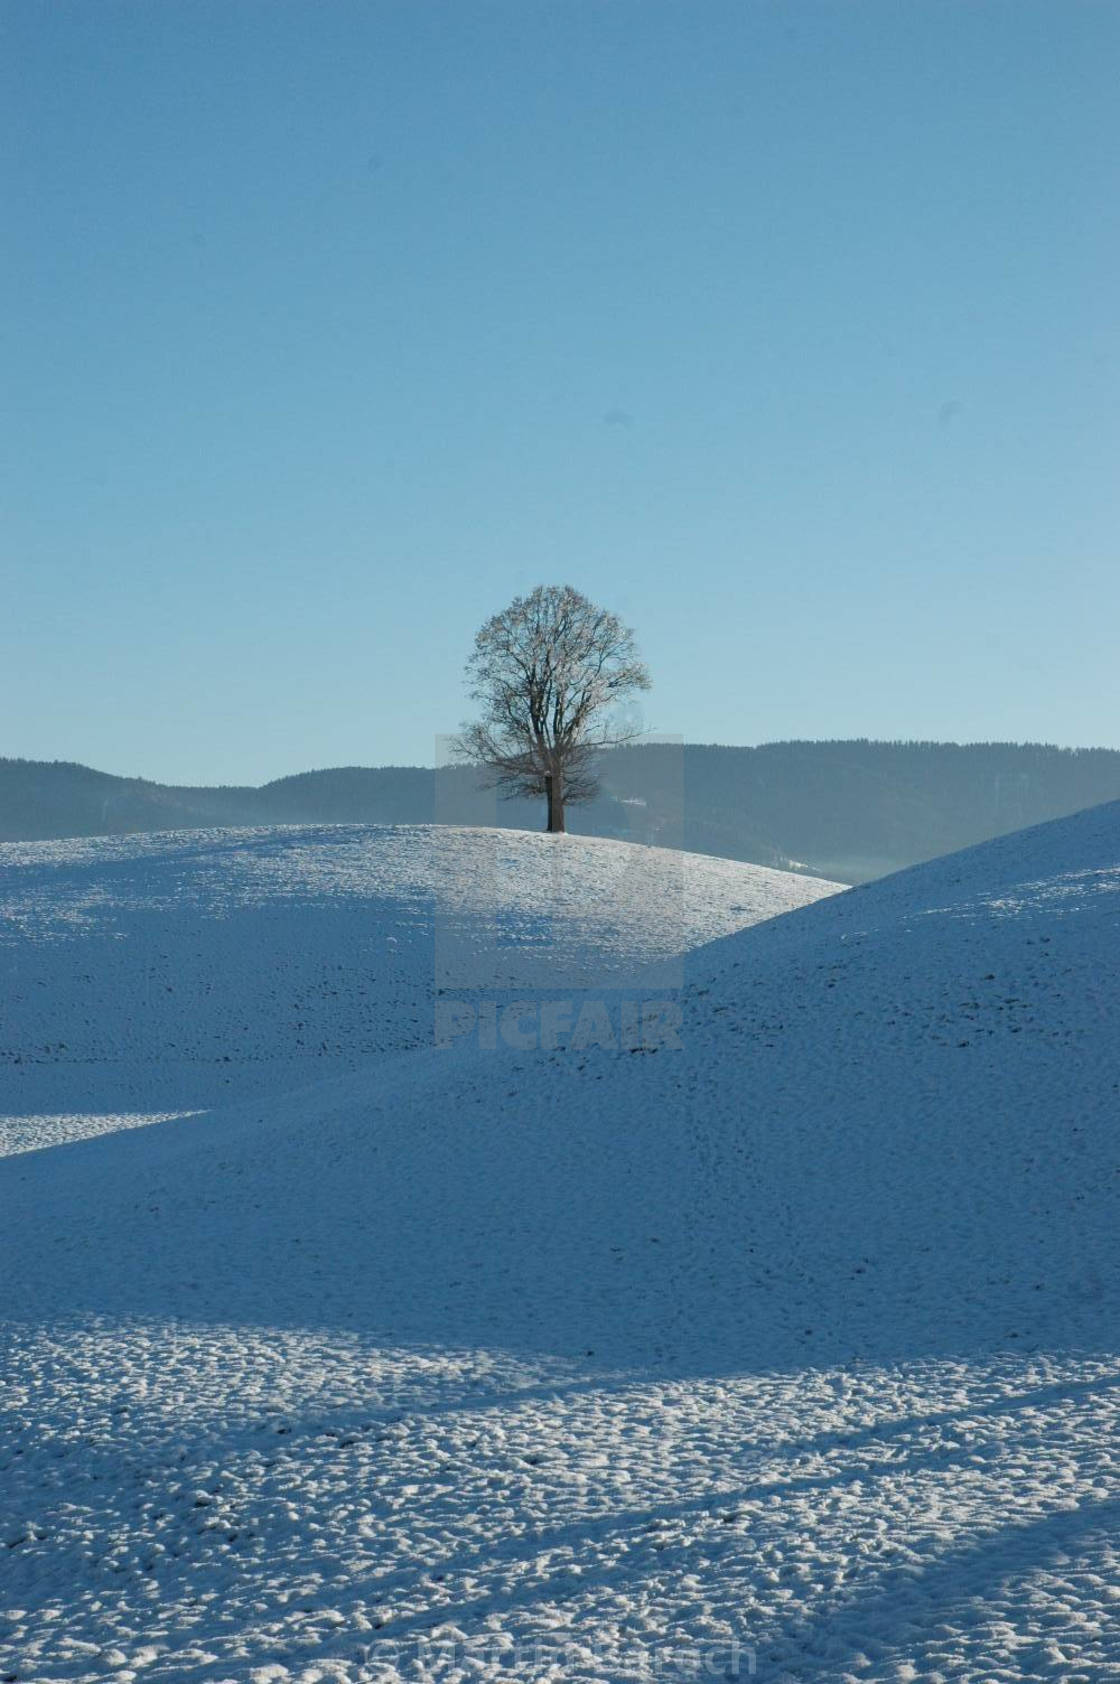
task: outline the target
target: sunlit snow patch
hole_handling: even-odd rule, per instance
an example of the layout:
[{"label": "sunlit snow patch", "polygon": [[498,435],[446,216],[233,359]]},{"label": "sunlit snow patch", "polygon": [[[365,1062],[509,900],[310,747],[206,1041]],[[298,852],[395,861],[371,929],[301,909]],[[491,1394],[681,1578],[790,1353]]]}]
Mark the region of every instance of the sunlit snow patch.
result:
[{"label": "sunlit snow patch", "polygon": [[93,1137],[147,1126],[197,1114],[193,1111],[165,1112],[148,1113],[96,1114],[68,1114],[25,1116],[0,1116],[0,1157],[35,1151]]}]

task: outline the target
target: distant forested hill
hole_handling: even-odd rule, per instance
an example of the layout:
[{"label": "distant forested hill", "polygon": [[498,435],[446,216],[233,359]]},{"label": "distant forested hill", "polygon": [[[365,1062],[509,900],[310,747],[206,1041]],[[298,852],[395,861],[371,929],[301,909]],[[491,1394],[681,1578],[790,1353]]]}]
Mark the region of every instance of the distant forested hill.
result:
[{"label": "distant forested hill", "polygon": [[[773,743],[754,748],[654,744],[615,751],[604,759],[604,792],[594,804],[569,812],[572,830],[651,842],[765,864],[793,867],[846,881],[859,881],[1031,824],[1120,797],[1120,751],[1032,745],[900,743],[859,741]],[[469,769],[345,768],[299,774],[258,787],[188,788],[117,777],[71,763],[0,760],[0,840],[27,840],[215,826],[324,822],[499,824],[535,830],[544,823],[541,804],[499,801]]]}]

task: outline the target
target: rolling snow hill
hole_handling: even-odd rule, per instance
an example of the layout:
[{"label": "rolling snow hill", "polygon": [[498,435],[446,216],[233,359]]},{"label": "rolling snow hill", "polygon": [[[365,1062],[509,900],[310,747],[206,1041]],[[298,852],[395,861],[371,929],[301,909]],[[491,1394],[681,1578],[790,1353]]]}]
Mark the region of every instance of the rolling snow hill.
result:
[{"label": "rolling snow hill", "polygon": [[[277,1090],[433,1042],[436,993],[619,987],[640,973],[649,984],[678,982],[682,953],[712,939],[833,892],[837,884],[739,863],[598,839],[444,826],[339,826],[189,832],[0,847],[0,1114],[52,1113],[59,1119],[99,1110],[109,1119],[195,1108],[232,1095]],[[25,1120],[8,1126],[8,1140],[40,1138]],[[44,1137],[96,1125],[55,1120]]]},{"label": "rolling snow hill", "polygon": [[679,1045],[489,1052],[465,1038],[270,1099],[0,1162],[0,1223],[16,1237],[5,1287],[3,1643],[19,1677],[274,1681],[507,1676],[517,1660],[577,1681],[706,1675],[828,1681],[1110,1679],[1120,1666],[1117,1583],[1120,1213],[1118,1209],[1120,810],[1114,805],[988,844],[729,936],[689,957]]}]

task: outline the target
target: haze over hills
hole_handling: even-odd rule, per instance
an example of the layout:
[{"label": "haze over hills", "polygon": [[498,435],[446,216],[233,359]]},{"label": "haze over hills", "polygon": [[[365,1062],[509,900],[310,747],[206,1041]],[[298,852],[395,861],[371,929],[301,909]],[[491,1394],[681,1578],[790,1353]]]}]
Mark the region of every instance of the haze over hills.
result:
[{"label": "haze over hills", "polygon": [[[603,794],[590,806],[570,808],[569,828],[578,833],[648,842],[857,882],[1008,832],[1120,797],[1120,751],[1028,745],[839,741],[774,743],[754,748],[656,744],[617,750],[603,759]],[[539,830],[542,807],[526,800],[500,801],[466,768],[354,767],[302,773],[258,787],[177,787],[103,773],[70,763],[0,760],[0,840],[30,840],[191,828],[307,823],[448,823]]]},{"label": "haze over hills", "polygon": [[[0,1161],[0,1223],[7,1234],[0,1383],[0,1466],[5,1467],[0,1663],[36,1681],[139,1677],[193,1684],[508,1678],[515,1653],[574,1680],[676,1676],[679,1649],[708,1657],[708,1674],[896,1684],[900,1678],[1107,1680],[1117,1675],[1120,1214],[1116,1170],[1120,804],[1107,805],[790,911],[686,955],[679,1049],[454,1047],[364,1058],[344,1076],[191,1116],[14,1154]],[[28,1046],[57,987],[115,935],[159,996],[193,976],[206,927],[278,910],[326,953],[338,928],[331,901],[356,871],[377,887],[378,847],[314,840],[290,831],[255,839],[143,840],[8,848],[8,937],[27,961]],[[616,917],[567,926],[600,981],[658,939],[656,896],[616,896]],[[101,987],[85,1028],[123,1065],[174,1019],[163,1001],[138,1025],[143,989]],[[449,834],[397,837],[398,913]],[[346,962],[331,1012],[346,1035],[361,1034],[361,968]],[[588,899],[618,844],[575,845]],[[88,1091],[89,1049],[54,1066],[76,1095]],[[702,888],[701,921],[728,913],[719,872]],[[510,932],[498,903],[477,931],[498,954]],[[533,870],[504,905],[540,917]],[[534,837],[493,844],[540,851],[558,844]]]}]

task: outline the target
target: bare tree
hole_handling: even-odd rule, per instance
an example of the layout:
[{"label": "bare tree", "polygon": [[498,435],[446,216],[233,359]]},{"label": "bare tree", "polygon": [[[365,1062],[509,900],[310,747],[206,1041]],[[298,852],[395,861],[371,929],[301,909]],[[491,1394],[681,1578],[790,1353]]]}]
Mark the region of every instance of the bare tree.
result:
[{"label": "bare tree", "polygon": [[596,758],[601,750],[631,740],[640,733],[619,710],[633,693],[650,688],[648,671],[638,656],[632,632],[614,615],[598,607],[571,586],[541,586],[489,620],[478,633],[466,668],[472,697],[481,704],[482,718],[465,728],[457,742],[461,756],[484,767],[506,795],[546,796],[548,832],[564,832],[566,805],[591,799],[597,793]]}]

